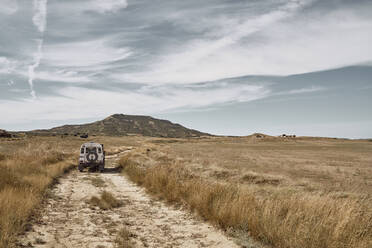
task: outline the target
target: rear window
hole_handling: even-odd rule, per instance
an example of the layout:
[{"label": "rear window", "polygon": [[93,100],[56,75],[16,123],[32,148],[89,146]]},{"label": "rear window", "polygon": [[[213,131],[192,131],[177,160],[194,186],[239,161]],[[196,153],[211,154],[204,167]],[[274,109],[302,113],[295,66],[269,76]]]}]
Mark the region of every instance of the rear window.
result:
[{"label": "rear window", "polygon": [[102,153],[102,150],[99,146],[98,151],[98,153]]},{"label": "rear window", "polygon": [[93,148],[86,148],[86,152],[89,153],[96,153],[97,152],[97,148],[95,147],[91,147]]},{"label": "rear window", "polygon": [[84,152],[84,148],[81,148],[81,154],[85,153]]}]

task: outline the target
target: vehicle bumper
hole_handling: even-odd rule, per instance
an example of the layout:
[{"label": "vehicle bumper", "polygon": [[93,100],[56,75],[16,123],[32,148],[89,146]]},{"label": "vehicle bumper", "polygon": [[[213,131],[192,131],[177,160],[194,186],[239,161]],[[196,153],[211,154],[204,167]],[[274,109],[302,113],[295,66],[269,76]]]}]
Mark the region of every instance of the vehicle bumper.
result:
[{"label": "vehicle bumper", "polygon": [[90,168],[94,168],[104,163],[80,163],[80,167],[81,166],[85,168],[89,167]]}]

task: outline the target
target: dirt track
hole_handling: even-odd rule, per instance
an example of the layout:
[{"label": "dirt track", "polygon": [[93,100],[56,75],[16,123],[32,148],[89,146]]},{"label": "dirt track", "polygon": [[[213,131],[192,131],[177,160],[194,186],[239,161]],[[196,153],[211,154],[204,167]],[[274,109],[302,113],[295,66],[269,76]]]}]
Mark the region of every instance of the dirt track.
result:
[{"label": "dirt track", "polygon": [[[22,237],[19,243],[21,247],[78,248],[86,247],[92,248],[115,247],[115,239],[119,230],[124,227],[132,233],[131,240],[135,243],[135,247],[238,247],[221,232],[211,226],[196,219],[190,213],[170,207],[161,202],[152,200],[141,187],[137,186],[124,177],[113,170],[117,163],[118,155],[107,158],[108,170],[102,174],[85,172],[81,173],[75,171],[62,178],[52,191],[52,196],[46,204],[41,220],[33,224],[31,230]],[[97,196],[104,190],[108,191],[124,203],[122,207],[111,210],[102,210],[85,202],[95,195]],[[95,184],[94,181],[104,182],[104,185]]]}]

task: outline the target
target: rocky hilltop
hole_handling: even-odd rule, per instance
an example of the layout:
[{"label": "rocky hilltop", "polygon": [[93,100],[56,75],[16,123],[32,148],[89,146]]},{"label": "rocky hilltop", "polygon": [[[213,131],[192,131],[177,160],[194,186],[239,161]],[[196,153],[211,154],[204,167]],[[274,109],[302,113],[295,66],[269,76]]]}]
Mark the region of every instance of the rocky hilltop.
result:
[{"label": "rocky hilltop", "polygon": [[55,135],[81,135],[85,134],[94,135],[120,136],[135,135],[139,135],[155,137],[164,137],[177,138],[196,137],[205,136],[210,134],[200,132],[196,130],[186,128],[179,124],[173,123],[167,120],[158,119],[148,116],[127,115],[121,114],[114,114],[102,120],[87,124],[77,125],[66,125],[46,130],[37,130],[30,132],[34,134]]},{"label": "rocky hilltop", "polygon": [[2,129],[0,129],[0,138],[11,138],[12,136],[13,135],[8,132]]}]

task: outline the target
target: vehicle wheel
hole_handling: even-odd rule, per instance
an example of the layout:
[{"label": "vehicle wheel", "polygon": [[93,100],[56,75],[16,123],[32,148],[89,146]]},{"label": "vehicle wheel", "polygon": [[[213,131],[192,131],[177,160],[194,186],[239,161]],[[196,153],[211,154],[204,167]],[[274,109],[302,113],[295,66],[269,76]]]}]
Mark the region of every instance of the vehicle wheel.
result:
[{"label": "vehicle wheel", "polygon": [[104,165],[100,165],[99,168],[99,172],[102,173],[104,172]]},{"label": "vehicle wheel", "polygon": [[84,169],[82,165],[79,164],[78,166],[78,170],[81,172],[83,172],[83,168]]}]

